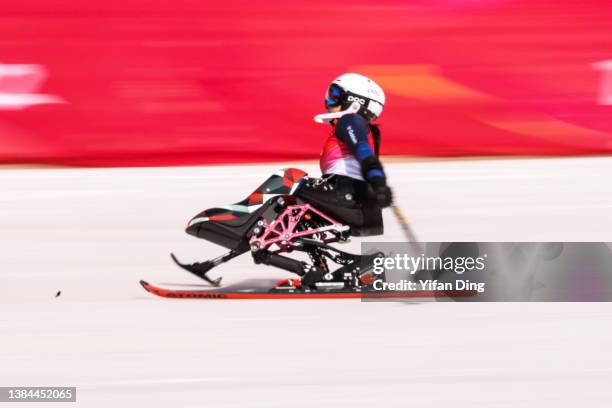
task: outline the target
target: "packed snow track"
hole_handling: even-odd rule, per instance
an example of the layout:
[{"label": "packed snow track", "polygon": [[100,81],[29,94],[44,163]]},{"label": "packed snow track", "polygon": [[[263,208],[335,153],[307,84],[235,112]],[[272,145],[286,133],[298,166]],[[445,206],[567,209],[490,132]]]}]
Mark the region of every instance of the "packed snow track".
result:
[{"label": "packed snow track", "polygon": [[[183,233],[187,220],[201,210],[238,201],[254,190],[274,169],[291,165],[317,175],[316,166],[287,163],[245,166],[103,169],[0,169],[0,386],[77,386],[77,406],[91,407],[128,406],[166,407],[420,407],[513,408],[612,407],[612,304],[604,303],[362,303],[357,300],[215,301],[161,299],[143,291],[139,279],[161,284],[200,287],[205,283],[177,268],[168,257],[171,250],[187,262],[219,256],[225,250]],[[612,158],[555,159],[438,161],[390,164],[386,166],[398,202],[423,241],[612,241]],[[210,273],[230,284],[249,277],[282,278],[289,274],[253,264],[247,253]],[[398,241],[404,238],[390,210],[385,212],[386,235],[380,241]],[[342,248],[358,251],[359,239]]]}]

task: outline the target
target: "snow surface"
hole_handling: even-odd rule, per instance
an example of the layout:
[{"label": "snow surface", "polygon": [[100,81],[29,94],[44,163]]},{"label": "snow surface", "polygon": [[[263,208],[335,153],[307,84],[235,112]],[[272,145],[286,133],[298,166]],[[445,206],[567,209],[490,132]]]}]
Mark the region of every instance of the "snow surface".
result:
[{"label": "snow surface", "polygon": [[[225,250],[183,233],[187,220],[201,210],[241,200],[281,164],[247,166],[109,169],[13,169],[0,171],[0,386],[51,385],[78,386],[77,406],[220,407],[513,407],[612,407],[612,307],[610,303],[364,303],[354,300],[227,301],[173,300],[154,297],[139,286],[139,279],[167,285],[199,285],[203,283],[174,266],[167,255],[172,250],[186,262],[217,256]],[[388,164],[387,169],[398,200],[422,241],[612,241],[612,158],[572,158],[539,160],[444,161]],[[247,254],[211,273],[229,283],[249,277],[285,277],[289,274],[253,264]],[[404,239],[390,211],[385,212],[387,234],[380,240],[395,241]],[[313,174],[317,174],[314,165],[298,165]],[[358,239],[343,248],[358,250]]]}]

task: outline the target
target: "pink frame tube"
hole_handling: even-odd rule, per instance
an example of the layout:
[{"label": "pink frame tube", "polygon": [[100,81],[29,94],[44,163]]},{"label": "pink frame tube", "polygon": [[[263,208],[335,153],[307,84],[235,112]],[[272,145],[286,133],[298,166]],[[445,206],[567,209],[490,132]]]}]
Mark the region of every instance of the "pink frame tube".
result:
[{"label": "pink frame tube", "polygon": [[[258,237],[253,236],[250,241],[251,247],[258,249],[264,249],[276,243],[286,244],[299,237],[306,236],[332,229],[336,229],[340,231],[347,230],[346,226],[338,222],[314,208],[309,204],[301,204],[289,206],[269,225],[264,219],[262,227],[265,231]],[[310,229],[303,231],[296,232],[295,229],[303,216],[308,211],[312,212],[330,223],[328,226]],[[294,209],[299,209],[299,213],[292,215]]]}]

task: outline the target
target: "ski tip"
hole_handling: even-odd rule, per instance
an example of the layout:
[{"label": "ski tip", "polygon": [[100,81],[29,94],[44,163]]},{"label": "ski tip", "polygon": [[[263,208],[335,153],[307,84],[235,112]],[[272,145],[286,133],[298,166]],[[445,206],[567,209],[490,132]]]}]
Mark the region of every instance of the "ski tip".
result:
[{"label": "ski tip", "polygon": [[149,291],[148,286],[149,288],[149,283],[143,280],[140,280],[139,282],[144,289],[148,291]]}]

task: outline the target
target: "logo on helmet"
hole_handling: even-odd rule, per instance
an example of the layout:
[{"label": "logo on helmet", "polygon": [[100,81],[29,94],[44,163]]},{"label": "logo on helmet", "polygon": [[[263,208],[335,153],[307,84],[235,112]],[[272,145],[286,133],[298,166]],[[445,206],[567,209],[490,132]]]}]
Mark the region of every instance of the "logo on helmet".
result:
[{"label": "logo on helmet", "polygon": [[347,100],[351,102],[356,101],[363,105],[366,103],[365,99],[350,95],[349,95],[347,99]]},{"label": "logo on helmet", "polygon": [[378,97],[379,96],[380,96],[378,91],[377,90],[372,88],[368,88],[367,92],[370,94],[372,94]]}]

